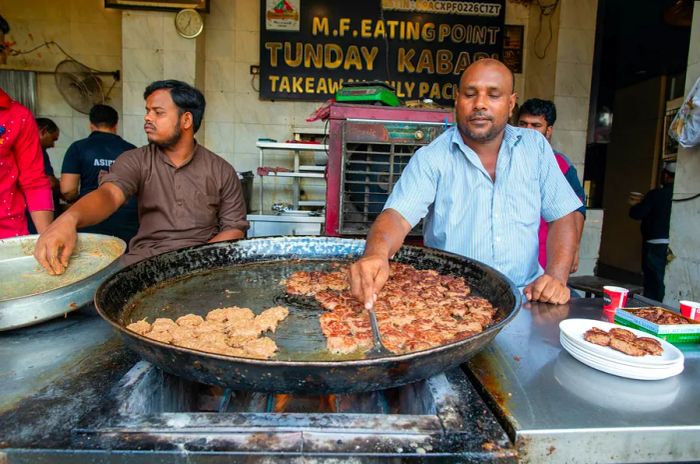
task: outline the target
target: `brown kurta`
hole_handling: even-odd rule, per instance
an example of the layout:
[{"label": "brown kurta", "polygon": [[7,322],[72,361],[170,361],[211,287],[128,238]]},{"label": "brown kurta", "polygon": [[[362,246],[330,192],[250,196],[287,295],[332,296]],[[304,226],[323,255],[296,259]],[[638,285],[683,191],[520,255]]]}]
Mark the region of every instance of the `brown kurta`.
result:
[{"label": "brown kurta", "polygon": [[175,167],[167,156],[153,144],[125,152],[111,165],[109,173],[100,178],[100,183],[110,182],[118,186],[128,198],[137,194],[140,225],[137,235],[131,240],[129,252],[122,260],[126,265],[149,257],[176,249],[206,243],[219,232],[232,229],[247,230],[250,224],[246,221],[246,207],[240,182],[234,169],[228,162],[200,145],[196,145],[193,156],[180,167]]}]

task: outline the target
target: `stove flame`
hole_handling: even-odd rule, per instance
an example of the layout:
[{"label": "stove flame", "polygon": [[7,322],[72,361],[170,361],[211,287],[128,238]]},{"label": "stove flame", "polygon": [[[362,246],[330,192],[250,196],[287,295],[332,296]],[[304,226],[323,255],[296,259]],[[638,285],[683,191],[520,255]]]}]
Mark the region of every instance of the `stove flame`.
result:
[{"label": "stove flame", "polygon": [[337,412],[337,408],[336,395],[302,395],[280,394],[275,394],[272,399],[273,403],[271,412],[280,413],[312,412],[321,413],[333,413]]}]

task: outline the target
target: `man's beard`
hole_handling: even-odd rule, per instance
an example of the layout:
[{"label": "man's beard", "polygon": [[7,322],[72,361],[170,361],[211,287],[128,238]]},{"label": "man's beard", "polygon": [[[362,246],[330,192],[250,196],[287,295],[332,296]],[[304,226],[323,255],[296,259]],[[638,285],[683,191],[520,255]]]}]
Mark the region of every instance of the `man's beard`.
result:
[{"label": "man's beard", "polygon": [[[505,122],[503,125],[499,125],[495,124],[493,118],[489,117],[492,124],[491,128],[487,131],[485,133],[481,132],[478,133],[470,130],[468,124],[464,124],[463,127],[459,127],[461,133],[466,137],[476,142],[486,142],[490,141],[494,139],[503,131],[505,127]],[[475,116],[482,116],[479,112]]]},{"label": "man's beard", "polygon": [[462,131],[468,138],[473,140],[477,142],[487,142],[492,140],[496,138],[504,129],[505,125],[501,126],[492,125],[490,129],[485,133],[476,133],[471,131],[467,129]]},{"label": "man's beard", "polygon": [[175,132],[172,137],[162,142],[152,142],[161,149],[171,148],[173,146],[180,140],[181,136],[181,130],[179,124],[175,128]]}]

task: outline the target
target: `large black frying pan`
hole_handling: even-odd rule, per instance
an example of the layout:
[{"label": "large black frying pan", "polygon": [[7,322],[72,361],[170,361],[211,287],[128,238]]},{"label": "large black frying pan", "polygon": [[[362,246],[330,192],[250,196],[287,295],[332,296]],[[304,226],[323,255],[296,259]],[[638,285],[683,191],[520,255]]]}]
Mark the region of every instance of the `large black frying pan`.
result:
[{"label": "large black frying pan", "polygon": [[[100,315],[124,336],[126,345],[166,371],[201,383],[231,387],[242,390],[317,393],[369,391],[393,387],[429,377],[463,363],[487,344],[517,314],[522,300],[516,287],[502,274],[479,262],[436,250],[409,246],[403,246],[393,259],[422,269],[434,269],[442,273],[464,277],[475,293],[488,299],[498,308],[498,322],[481,333],[463,340],[419,352],[366,359],[360,354],[345,357],[329,354],[317,319],[322,309],[307,302],[285,298],[281,280],[298,270],[331,270],[334,262],[356,259],[364,249],[364,240],[318,237],[273,237],[209,244],[162,254],[124,268],[105,281],[96,291],[95,304]],[[204,315],[213,308],[236,305],[250,308],[256,312],[281,303],[289,307],[290,315],[271,336],[280,349],[272,360],[259,360],[217,355],[160,343],[126,330],[124,326],[146,317],[150,323],[157,317],[175,318],[188,313]]]}]

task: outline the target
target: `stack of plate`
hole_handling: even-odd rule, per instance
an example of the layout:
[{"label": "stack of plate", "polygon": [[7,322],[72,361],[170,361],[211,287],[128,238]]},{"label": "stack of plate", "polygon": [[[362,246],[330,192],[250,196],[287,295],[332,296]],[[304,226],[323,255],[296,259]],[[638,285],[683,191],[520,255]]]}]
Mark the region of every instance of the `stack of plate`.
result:
[{"label": "stack of plate", "polygon": [[638,336],[652,338],[660,341],[664,353],[660,356],[647,355],[638,357],[628,355],[606,346],[600,346],[584,340],[584,333],[591,328],[596,327],[607,332],[612,328],[623,328],[615,324],[601,321],[582,319],[569,319],[560,322],[560,342],[564,349],[576,359],[589,366],[607,373],[623,377],[642,380],[656,380],[663,379],[677,375],[683,371],[684,359],[682,352],[672,345],[665,341],[645,332],[625,327],[623,327]]}]

